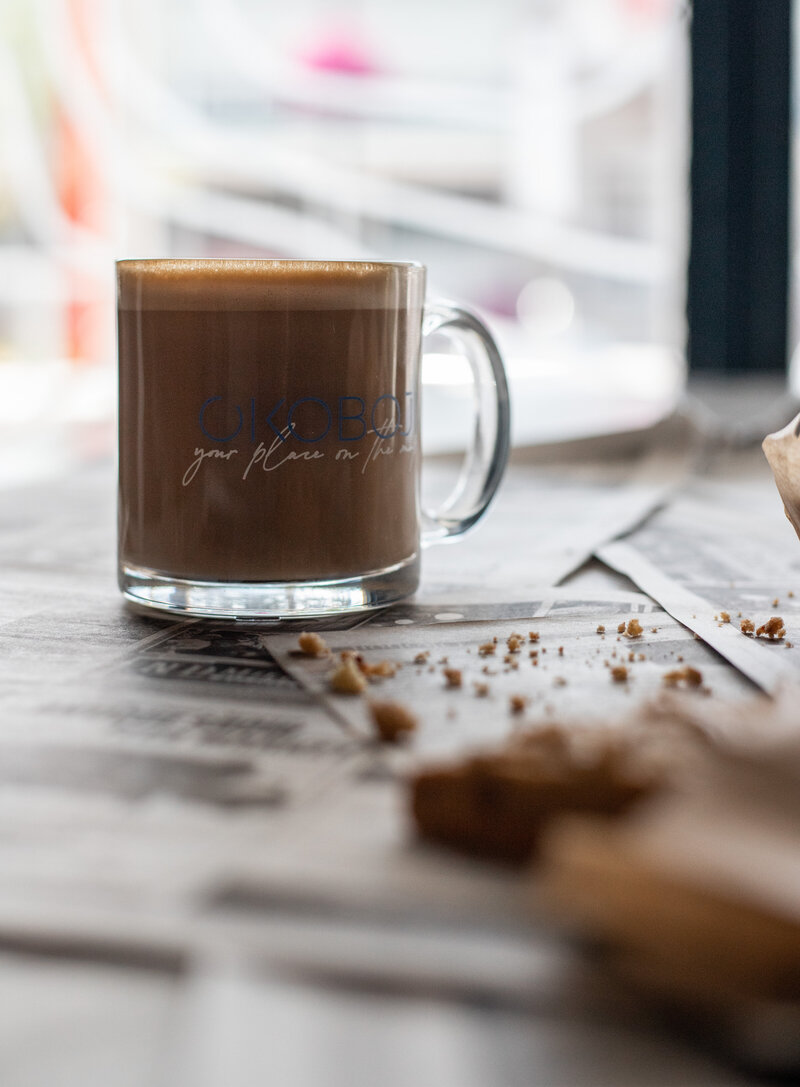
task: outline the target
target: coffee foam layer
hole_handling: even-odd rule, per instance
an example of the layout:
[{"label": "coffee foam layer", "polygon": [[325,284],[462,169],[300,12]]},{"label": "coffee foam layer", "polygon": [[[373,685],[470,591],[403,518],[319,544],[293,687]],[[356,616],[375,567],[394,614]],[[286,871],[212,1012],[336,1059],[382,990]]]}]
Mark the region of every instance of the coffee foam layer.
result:
[{"label": "coffee foam layer", "polygon": [[120,309],[229,311],[242,310],[396,309],[421,306],[424,292],[425,269],[414,263],[343,262],[225,259],[195,259],[124,260],[117,263],[118,298]]}]

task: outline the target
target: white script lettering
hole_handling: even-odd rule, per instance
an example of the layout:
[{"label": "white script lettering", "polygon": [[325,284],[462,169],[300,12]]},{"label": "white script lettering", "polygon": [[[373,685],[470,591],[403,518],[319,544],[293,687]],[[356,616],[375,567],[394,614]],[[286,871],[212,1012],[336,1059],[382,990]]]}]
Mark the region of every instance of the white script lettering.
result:
[{"label": "white script lettering", "polygon": [[192,463],[186,471],[182,479],[183,486],[187,486],[195,477],[203,461],[210,458],[213,459],[229,460],[232,456],[238,453],[238,449],[222,450],[214,449],[206,450],[199,448],[195,448],[194,455],[196,459]]}]

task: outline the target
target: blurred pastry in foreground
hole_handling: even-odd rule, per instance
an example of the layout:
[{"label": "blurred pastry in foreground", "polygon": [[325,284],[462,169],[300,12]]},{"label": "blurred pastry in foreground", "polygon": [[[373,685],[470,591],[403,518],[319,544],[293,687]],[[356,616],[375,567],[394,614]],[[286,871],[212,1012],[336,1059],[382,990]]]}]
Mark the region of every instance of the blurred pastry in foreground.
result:
[{"label": "blurred pastry in foreground", "polygon": [[[780,1070],[800,1069],[800,724],[797,717],[798,691],[785,691],[773,704],[761,699],[715,710],[702,725],[707,753],[684,778],[681,787],[654,798],[615,824],[589,817],[572,816],[550,826],[541,843],[539,863],[532,875],[532,892],[538,913],[544,907],[554,919],[602,952],[602,961],[644,992],[690,1015],[733,1053],[751,1063]],[[668,705],[658,711],[668,717]]]},{"label": "blurred pastry in foreground", "polygon": [[417,771],[410,783],[412,813],[418,836],[468,854],[521,864],[534,852],[542,829],[552,817],[569,812],[588,812],[606,816],[617,816],[660,787],[664,778],[655,764],[647,765],[632,736],[620,730],[555,725],[516,734],[499,746],[450,762],[428,766]]}]

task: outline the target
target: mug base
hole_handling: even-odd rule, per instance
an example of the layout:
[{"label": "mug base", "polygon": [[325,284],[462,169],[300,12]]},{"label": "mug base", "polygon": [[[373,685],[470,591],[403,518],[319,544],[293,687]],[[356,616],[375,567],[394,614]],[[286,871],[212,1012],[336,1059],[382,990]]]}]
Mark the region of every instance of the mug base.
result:
[{"label": "mug base", "polygon": [[397,602],[413,594],[419,584],[419,555],[414,555],[409,559],[386,569],[344,579],[286,582],[215,582],[179,579],[127,564],[119,566],[119,586],[127,602],[139,611],[177,617],[209,618],[235,621],[270,622],[329,616],[378,609]]}]

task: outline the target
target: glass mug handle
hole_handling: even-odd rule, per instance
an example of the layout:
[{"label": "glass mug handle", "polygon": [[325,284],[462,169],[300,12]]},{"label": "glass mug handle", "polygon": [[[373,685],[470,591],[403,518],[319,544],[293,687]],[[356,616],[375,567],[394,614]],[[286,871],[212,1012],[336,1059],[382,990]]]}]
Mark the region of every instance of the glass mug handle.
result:
[{"label": "glass mug handle", "polygon": [[464,533],[480,518],[491,501],[501,481],[508,459],[510,443],[510,406],[507,379],[499,351],[488,329],[476,315],[463,308],[447,302],[437,302],[425,306],[422,329],[423,341],[435,335],[443,335],[462,349],[469,363],[474,385],[475,418],[472,444],[466,454],[459,478],[452,492],[435,511],[422,510],[422,529],[421,540],[423,547]]}]

